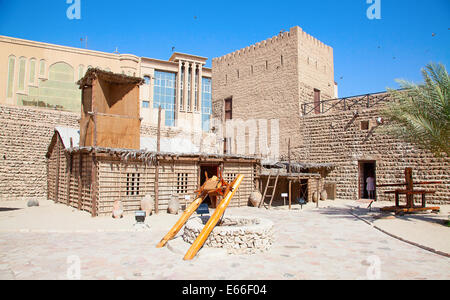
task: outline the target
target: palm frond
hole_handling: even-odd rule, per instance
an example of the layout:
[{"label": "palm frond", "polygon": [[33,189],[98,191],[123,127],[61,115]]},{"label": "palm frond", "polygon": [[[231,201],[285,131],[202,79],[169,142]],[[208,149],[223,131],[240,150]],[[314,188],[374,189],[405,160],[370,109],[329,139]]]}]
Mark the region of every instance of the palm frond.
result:
[{"label": "palm frond", "polygon": [[422,70],[422,75],[424,80],[424,84],[417,84],[403,80],[396,80],[403,90],[389,90],[393,100],[382,112],[385,117],[390,120],[386,132],[402,140],[418,145],[431,151],[437,156],[441,156],[445,153],[448,157],[450,153],[450,104],[449,102],[450,82],[448,73],[444,65],[431,63]]}]

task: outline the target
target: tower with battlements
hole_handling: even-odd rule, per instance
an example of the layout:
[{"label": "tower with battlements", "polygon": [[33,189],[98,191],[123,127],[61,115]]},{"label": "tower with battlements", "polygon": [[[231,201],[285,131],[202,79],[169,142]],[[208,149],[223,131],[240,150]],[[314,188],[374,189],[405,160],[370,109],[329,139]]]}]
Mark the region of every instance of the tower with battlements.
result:
[{"label": "tower with battlements", "polygon": [[[287,32],[282,32],[278,35],[271,38],[218,58],[214,58],[212,64],[213,117],[225,123],[228,119],[237,120],[279,120],[279,151],[282,156],[288,153],[288,138],[292,148],[299,148],[302,143],[298,119],[302,113],[301,108],[302,104],[320,100],[337,98],[337,89],[334,79],[333,49],[305,32],[299,27],[293,27]],[[224,142],[224,149],[233,152],[233,148],[229,146],[225,137]],[[268,140],[273,142],[274,138],[268,128]],[[256,146],[256,153],[244,153],[247,154],[257,154],[263,152]],[[244,148],[249,149],[248,145]]]}]

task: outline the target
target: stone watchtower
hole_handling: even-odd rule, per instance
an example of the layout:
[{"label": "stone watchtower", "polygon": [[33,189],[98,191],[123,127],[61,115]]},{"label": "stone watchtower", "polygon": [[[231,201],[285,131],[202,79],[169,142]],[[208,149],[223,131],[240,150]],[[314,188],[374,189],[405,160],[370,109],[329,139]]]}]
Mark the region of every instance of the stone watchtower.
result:
[{"label": "stone watchtower", "polygon": [[[288,153],[287,139],[291,138],[291,148],[295,149],[302,145],[302,138],[298,120],[302,114],[301,104],[328,99],[337,98],[337,89],[334,79],[334,72],[333,49],[305,32],[299,27],[292,27],[289,32],[282,32],[274,37],[221,57],[212,59],[212,75],[213,117],[223,122],[227,119],[240,119],[244,121],[264,119],[269,120],[279,120],[279,151],[282,156]],[[249,147],[249,134],[246,130],[246,154],[260,154],[265,152],[257,147],[261,144],[256,140],[256,147]],[[267,138],[269,144],[278,138],[270,135],[272,130],[268,129]],[[261,128],[256,128],[259,134],[257,140],[261,137]],[[248,153],[250,148],[256,148],[255,153]],[[224,139],[226,143],[236,144],[236,142]]]}]

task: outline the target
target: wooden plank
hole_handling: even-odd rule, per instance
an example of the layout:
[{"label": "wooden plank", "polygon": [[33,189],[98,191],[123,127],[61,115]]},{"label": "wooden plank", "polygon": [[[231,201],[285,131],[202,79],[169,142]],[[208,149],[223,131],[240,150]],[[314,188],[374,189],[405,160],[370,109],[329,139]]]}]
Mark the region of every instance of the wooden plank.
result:
[{"label": "wooden plank", "polygon": [[[159,212],[159,161],[156,162],[155,171],[155,181],[154,185],[155,203],[155,213],[158,214]],[[160,150],[160,146],[161,130],[161,115],[162,111],[161,106],[159,106],[158,117],[157,139],[157,151],[159,154]]]},{"label": "wooden plank", "polygon": [[292,191],[292,182],[293,181],[289,180],[289,210],[291,210],[292,202],[292,195],[291,197]]},{"label": "wooden plank", "polygon": [[259,208],[264,204],[265,198],[267,191],[270,181],[271,177],[271,174],[269,174],[266,185],[266,187],[261,200],[259,206]]},{"label": "wooden plank", "polygon": [[57,149],[56,164],[56,172],[55,191],[55,202],[58,203],[59,201],[59,189],[60,177],[59,179],[60,173],[60,159],[61,145],[59,135],[58,137],[55,149],[56,148]]},{"label": "wooden plank", "polygon": [[273,202],[274,197],[276,192],[279,176],[280,171],[279,170],[275,181],[274,187],[272,193],[271,199],[269,205],[269,209],[270,209]]},{"label": "wooden plank", "polygon": [[[406,168],[405,170],[405,174],[406,190],[411,191],[413,190],[413,181],[412,168]],[[413,199],[413,195],[411,194],[406,194],[407,199],[407,203],[408,207],[412,207],[414,206]]]},{"label": "wooden plank", "polygon": [[440,211],[440,207],[412,207],[414,208],[403,206],[392,206],[390,207],[384,207],[380,209],[381,211],[386,212],[397,212],[395,213],[401,212],[408,213],[425,211],[429,210],[436,211]]}]

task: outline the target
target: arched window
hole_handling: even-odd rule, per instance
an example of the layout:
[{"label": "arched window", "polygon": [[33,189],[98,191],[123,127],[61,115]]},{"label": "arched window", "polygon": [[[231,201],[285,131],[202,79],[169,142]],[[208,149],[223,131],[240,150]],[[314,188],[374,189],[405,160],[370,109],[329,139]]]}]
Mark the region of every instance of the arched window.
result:
[{"label": "arched window", "polygon": [[23,91],[25,88],[25,81],[26,63],[26,59],[25,57],[21,57],[19,60],[19,76],[18,89],[19,91]]},{"label": "arched window", "polygon": [[14,84],[15,60],[15,56],[11,55],[10,57],[9,55],[8,66],[8,72],[7,91],[7,98],[12,98],[13,96]]},{"label": "arched window", "polygon": [[45,77],[45,71],[46,65],[46,61],[42,59],[40,62],[39,69],[39,76],[41,77]]},{"label": "arched window", "polygon": [[40,89],[39,96],[41,102],[47,107],[57,107],[61,109],[78,112],[81,104],[81,92],[75,82],[75,75],[74,68],[70,65],[64,62],[59,62],[49,66],[48,76],[48,80],[41,82],[39,88]]},{"label": "arched window", "polygon": [[36,71],[36,59],[32,58],[29,63],[29,84],[33,84],[35,83]]}]

